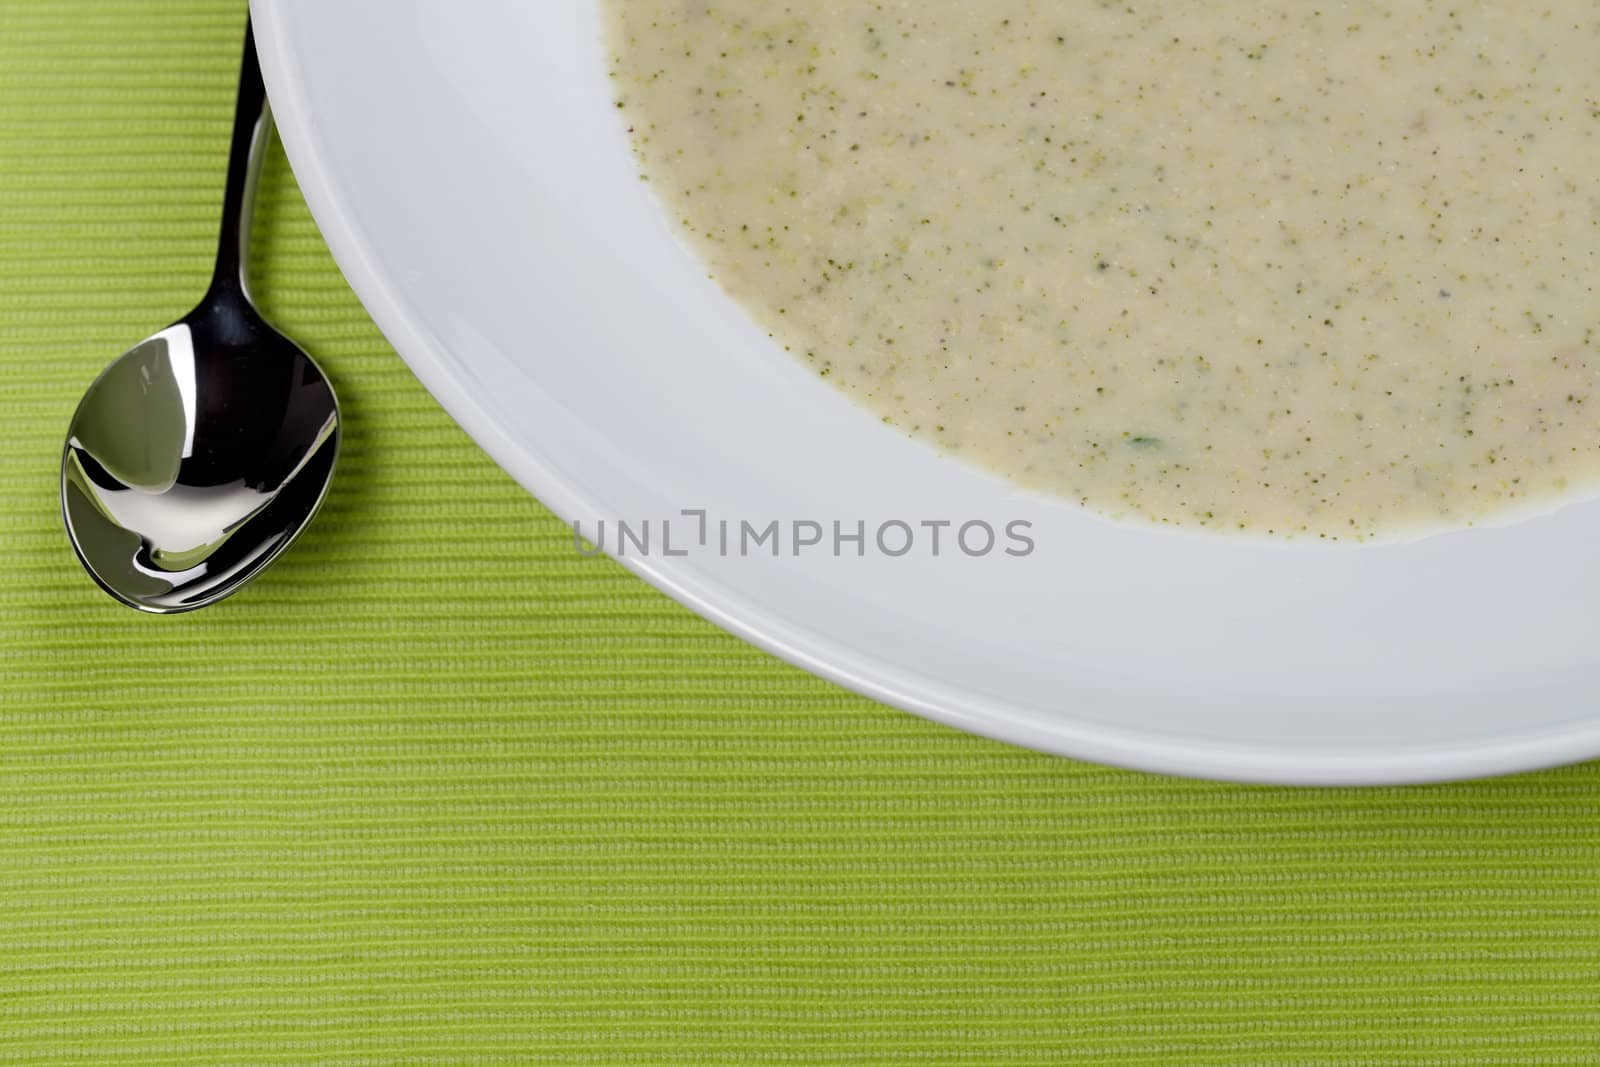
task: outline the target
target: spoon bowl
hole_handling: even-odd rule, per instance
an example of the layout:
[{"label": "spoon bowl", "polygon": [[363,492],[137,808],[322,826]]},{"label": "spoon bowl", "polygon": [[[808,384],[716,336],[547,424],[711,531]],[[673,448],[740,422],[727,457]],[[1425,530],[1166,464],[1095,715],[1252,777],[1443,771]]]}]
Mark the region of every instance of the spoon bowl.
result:
[{"label": "spoon bowl", "polygon": [[231,593],[280,554],[307,524],[327,492],[339,444],[339,412],[332,386],[311,358],[254,314],[221,323],[215,308],[203,305],[199,312],[134,347],[108,367],[86,393],[71,424],[62,463],[62,509],[69,536],[85,568],[108,593],[130,606],[157,614],[202,608]]},{"label": "spoon bowl", "polygon": [[247,31],[217,264],[211,287],[195,312],[132,348],[108,367],[88,389],[70,424],[62,460],[61,501],[66,531],[84,568],[106,592],[130,607],[161,614],[198,609],[230,595],[275,559],[309,523],[328,489],[339,447],[340,419],[335,394],[326,376],[309,356],[265,321],[249,297],[246,251],[255,192],[272,125],[252,35]]}]

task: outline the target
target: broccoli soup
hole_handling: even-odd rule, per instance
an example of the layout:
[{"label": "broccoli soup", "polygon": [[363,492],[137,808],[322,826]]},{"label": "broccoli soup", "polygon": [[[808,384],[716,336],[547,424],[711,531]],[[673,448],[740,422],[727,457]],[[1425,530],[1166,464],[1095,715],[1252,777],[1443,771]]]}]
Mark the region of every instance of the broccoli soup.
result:
[{"label": "broccoli soup", "polygon": [[1588,0],[1535,4],[1366,0],[1320,5],[1291,0],[1222,0],[1192,5],[1043,0],[852,2],[845,0],[608,0],[617,99],[647,178],[712,276],[796,356],[893,426],[957,456],[1111,516],[1280,536],[1361,539],[1461,525],[1546,505],[1600,484],[1600,7]]}]

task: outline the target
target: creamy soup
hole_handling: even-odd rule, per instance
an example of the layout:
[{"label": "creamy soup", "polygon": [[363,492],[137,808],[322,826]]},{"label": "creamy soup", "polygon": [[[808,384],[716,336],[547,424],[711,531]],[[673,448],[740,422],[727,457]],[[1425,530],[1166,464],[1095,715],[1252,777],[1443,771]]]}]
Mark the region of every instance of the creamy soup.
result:
[{"label": "creamy soup", "polygon": [[1361,538],[1472,523],[1600,487],[1600,3],[1214,0],[1199,4],[1065,0],[609,0],[617,99],[648,178],[716,279],[795,355],[896,427],[955,455],[1112,516],[1284,536]]}]

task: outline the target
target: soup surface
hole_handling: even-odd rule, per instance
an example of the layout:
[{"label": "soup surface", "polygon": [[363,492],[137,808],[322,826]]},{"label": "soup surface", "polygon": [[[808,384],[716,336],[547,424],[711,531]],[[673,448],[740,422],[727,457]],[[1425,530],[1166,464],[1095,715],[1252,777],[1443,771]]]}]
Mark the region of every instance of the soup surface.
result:
[{"label": "soup surface", "polygon": [[1356,538],[1417,532],[1548,505],[1600,485],[1600,6],[1589,0],[1547,2],[1218,0],[1196,5],[1060,0],[786,0],[609,0],[616,94],[647,177],[717,280],[798,357],[902,430],[1032,487],[1059,493],[1107,515],[1281,536]]}]

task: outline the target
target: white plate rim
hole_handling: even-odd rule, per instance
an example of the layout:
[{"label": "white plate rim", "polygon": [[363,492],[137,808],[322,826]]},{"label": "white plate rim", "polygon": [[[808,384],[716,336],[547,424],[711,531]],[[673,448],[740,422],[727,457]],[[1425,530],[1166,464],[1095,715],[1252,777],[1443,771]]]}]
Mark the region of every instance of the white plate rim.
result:
[{"label": "white plate rim", "polygon": [[[1427,783],[1498,776],[1564,765],[1600,756],[1600,722],[1507,742],[1452,744],[1389,755],[1293,752],[1190,741],[1179,743],[1077,723],[1053,722],[1046,729],[1029,717],[993,707],[964,707],[952,700],[927,698],[910,679],[889,668],[868,673],[852,668],[854,654],[817,633],[789,634],[756,603],[709,598],[679,580],[670,561],[630,557],[618,560],[638,577],[717,626],[797,667],[877,701],[968,732],[1055,755],[1135,770],[1222,781],[1311,786],[1366,786]],[[313,104],[296,78],[285,0],[250,0],[257,43],[279,133],[300,188],[337,265],[382,333],[432,396],[486,453],[544,506],[570,524],[574,517],[604,513],[586,487],[565,482],[542,455],[508,431],[450,369],[441,342],[419,323],[400,290],[341,203],[335,171],[316,137]]]}]

